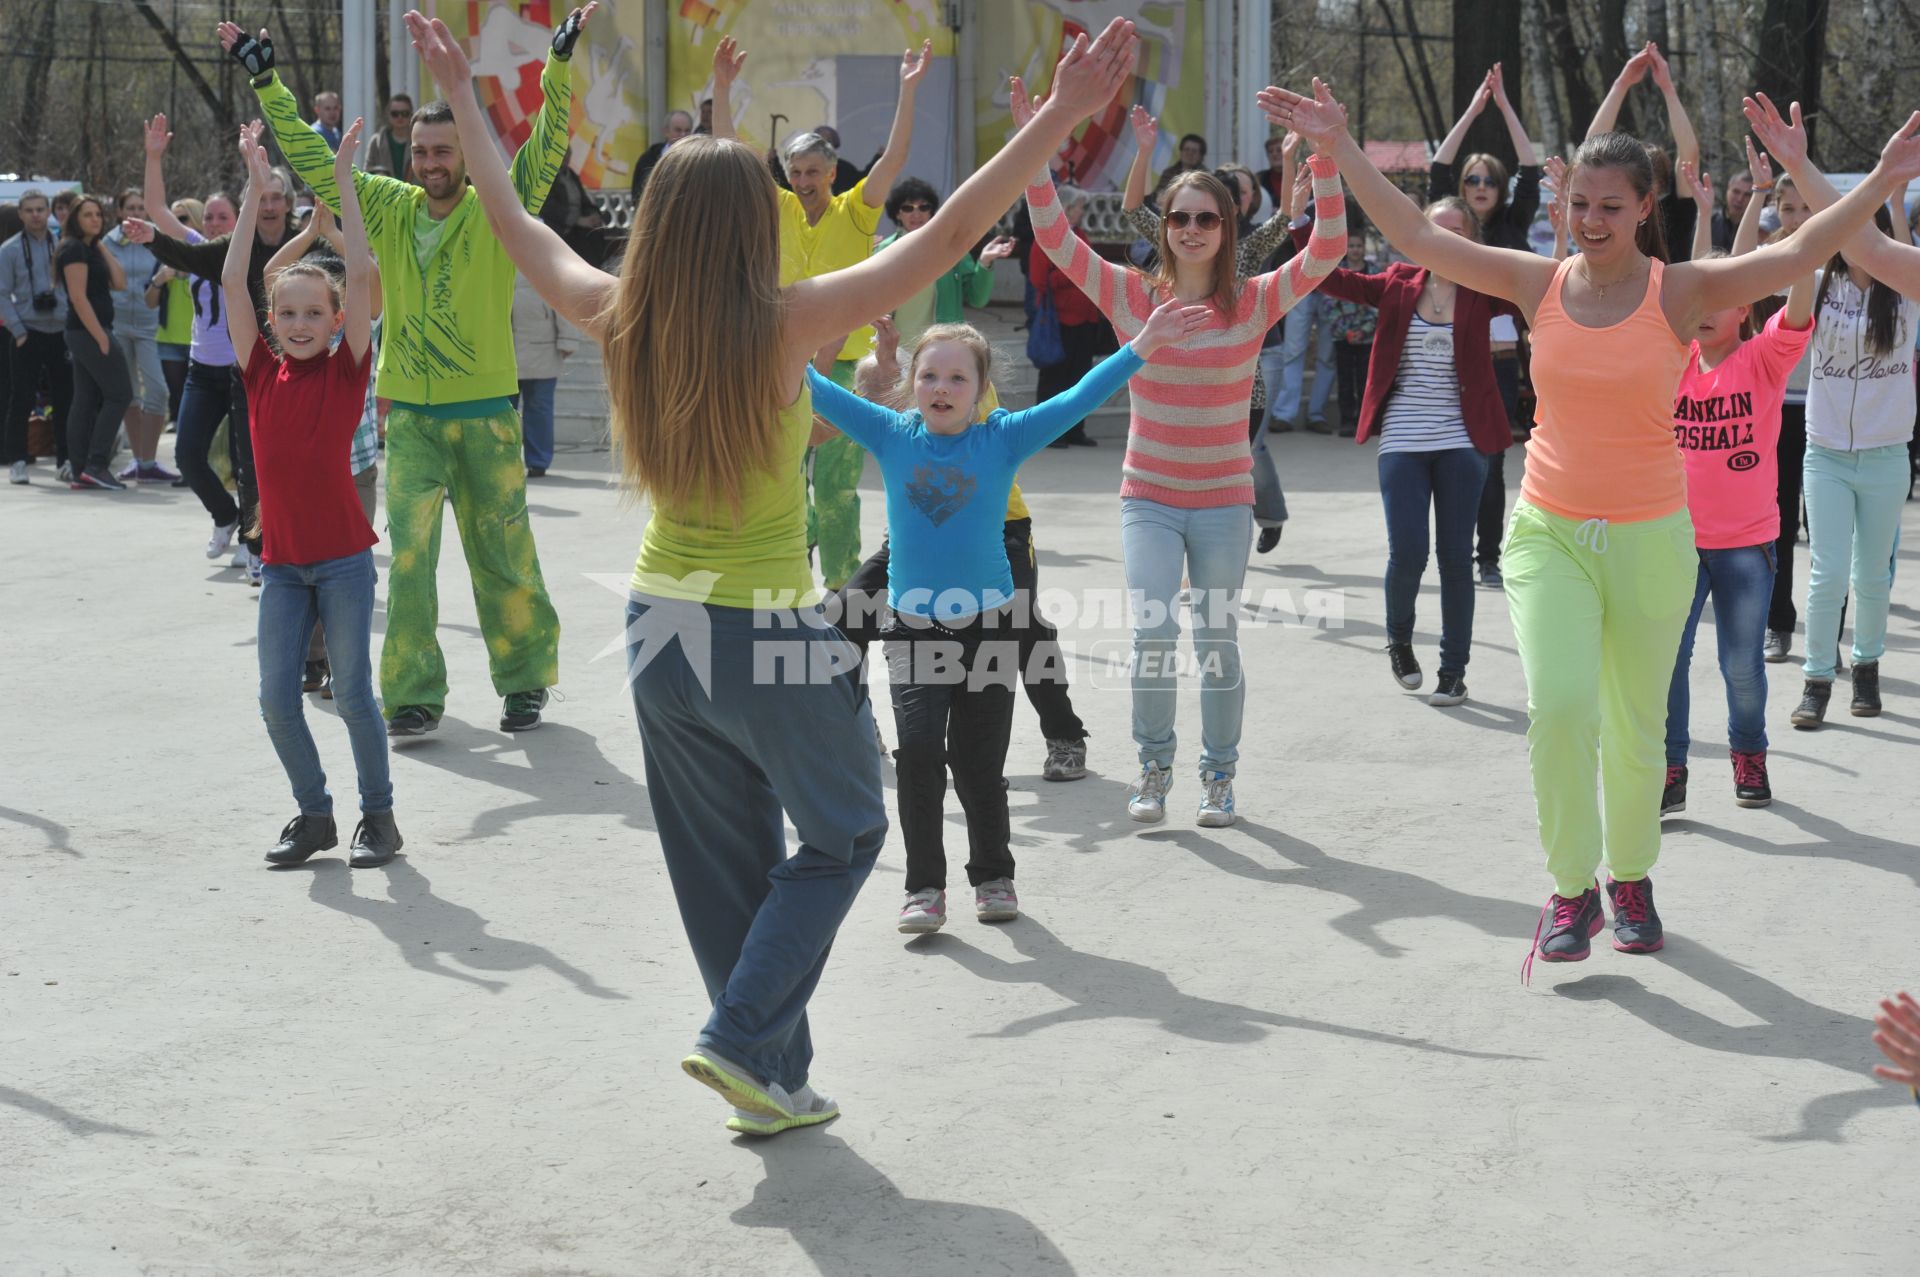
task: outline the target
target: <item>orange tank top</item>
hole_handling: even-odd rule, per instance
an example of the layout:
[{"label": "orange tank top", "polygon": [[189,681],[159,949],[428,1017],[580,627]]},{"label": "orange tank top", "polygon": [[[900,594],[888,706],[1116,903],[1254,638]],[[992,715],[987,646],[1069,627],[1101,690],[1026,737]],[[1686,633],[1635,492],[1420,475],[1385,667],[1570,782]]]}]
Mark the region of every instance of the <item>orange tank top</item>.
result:
[{"label": "orange tank top", "polygon": [[1607,328],[1587,328],[1570,319],[1562,305],[1563,283],[1578,257],[1562,262],[1540,306],[1532,328],[1532,380],[1537,392],[1536,428],[1528,445],[1521,497],[1554,515],[1579,520],[1599,518],[1622,523],[1657,519],[1686,507],[1685,464],[1673,438],[1672,411],[1689,350],[1674,334],[1661,308],[1664,263],[1653,259],[1645,297],[1631,316]]}]

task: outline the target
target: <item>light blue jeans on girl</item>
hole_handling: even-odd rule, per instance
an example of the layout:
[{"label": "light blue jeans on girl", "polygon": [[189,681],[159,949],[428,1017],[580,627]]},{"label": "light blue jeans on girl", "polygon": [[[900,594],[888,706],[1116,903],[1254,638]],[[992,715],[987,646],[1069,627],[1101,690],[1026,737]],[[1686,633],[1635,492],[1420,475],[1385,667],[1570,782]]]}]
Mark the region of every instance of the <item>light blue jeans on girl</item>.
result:
[{"label": "light blue jeans on girl", "polygon": [[1804,467],[1804,498],[1808,514],[1810,567],[1806,610],[1805,678],[1833,680],[1842,609],[1852,586],[1852,663],[1877,662],[1884,653],[1890,595],[1901,515],[1908,488],[1911,464],[1905,443],[1847,452],[1808,443]]}]

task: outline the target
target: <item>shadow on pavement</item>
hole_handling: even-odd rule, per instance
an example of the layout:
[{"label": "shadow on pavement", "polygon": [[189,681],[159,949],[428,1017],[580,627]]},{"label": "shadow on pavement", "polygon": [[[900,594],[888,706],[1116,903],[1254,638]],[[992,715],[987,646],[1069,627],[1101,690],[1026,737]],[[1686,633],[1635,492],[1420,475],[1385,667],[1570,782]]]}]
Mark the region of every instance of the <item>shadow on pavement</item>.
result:
[{"label": "shadow on pavement", "polygon": [[426,764],[490,786],[523,794],[523,800],[475,813],[469,835],[478,838],[501,834],[523,819],[560,815],[619,815],[628,828],[650,832],[655,828],[646,788],[605,758],[594,735],[580,728],[548,720],[536,731],[511,735],[478,728],[455,719],[445,717],[438,732],[396,752],[410,762]]},{"label": "shadow on pavement", "polygon": [[40,831],[47,841],[47,849],[83,859],[85,854],[70,846],[71,832],[67,826],[32,813],[9,807],[0,806],[0,820],[22,825]]},{"label": "shadow on pavement", "polygon": [[84,1137],[104,1134],[119,1135],[137,1138],[150,1138],[152,1133],[85,1118],[55,1103],[10,1087],[0,1086],[0,1105],[5,1105],[58,1124],[69,1134]]},{"label": "shadow on pavement", "polygon": [[765,1174],[751,1200],[730,1216],[736,1226],[787,1230],[822,1275],[915,1273],[917,1277],[977,1277],[989,1268],[1010,1273],[1071,1274],[1076,1270],[1058,1248],[1027,1218],[1000,1207],[906,1197],[892,1181],[839,1138],[817,1127],[769,1138],[740,1137],[735,1141],[763,1159]]},{"label": "shadow on pavement", "polygon": [[1725,827],[1689,822],[1689,827],[1695,832],[1740,850],[1768,856],[1785,856],[1849,862],[1909,878],[1920,887],[1920,846],[1859,834],[1833,820],[1777,798],[1766,811],[1782,815],[1810,837],[1806,841],[1777,844],[1751,834]]}]

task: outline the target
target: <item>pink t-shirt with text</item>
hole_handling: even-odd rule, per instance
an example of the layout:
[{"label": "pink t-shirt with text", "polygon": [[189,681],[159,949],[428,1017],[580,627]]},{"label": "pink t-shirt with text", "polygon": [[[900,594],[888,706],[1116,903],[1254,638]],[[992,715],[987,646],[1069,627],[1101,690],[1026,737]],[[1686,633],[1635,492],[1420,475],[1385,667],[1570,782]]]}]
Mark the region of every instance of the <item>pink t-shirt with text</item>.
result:
[{"label": "pink t-shirt with text", "polygon": [[1726,549],[1772,543],[1779,533],[1777,448],[1786,383],[1811,339],[1813,324],[1799,330],[1785,326],[1783,310],[1770,318],[1761,332],[1741,345],[1710,372],[1699,368],[1700,345],[1693,342],[1675,400],[1674,433],[1685,463],[1689,508],[1699,549]]}]

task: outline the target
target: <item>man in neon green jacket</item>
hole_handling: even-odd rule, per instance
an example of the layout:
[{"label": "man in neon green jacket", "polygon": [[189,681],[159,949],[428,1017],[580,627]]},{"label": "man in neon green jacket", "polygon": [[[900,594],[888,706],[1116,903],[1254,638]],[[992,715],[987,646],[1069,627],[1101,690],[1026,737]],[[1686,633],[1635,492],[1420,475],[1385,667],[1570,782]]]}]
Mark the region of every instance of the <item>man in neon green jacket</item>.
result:
[{"label": "man in neon green jacket", "polygon": [[[354,180],[383,283],[386,328],[377,369],[377,394],[393,402],[387,425],[387,501],[392,564],[381,669],[382,699],[392,736],[415,736],[436,729],[447,699],[446,665],[437,640],[437,569],[444,499],[452,498],[496,693],[503,697],[502,731],[536,728],[558,670],[559,622],[544,585],[527,510],[520,421],[508,398],[519,390],[510,323],[515,271],[469,185],[451,111],[443,102],[427,104],[414,115],[411,135],[413,183],[354,169]],[[319,200],[339,212],[330,150],[300,117],[298,100],[274,73],[271,40],[223,22],[220,42],[247,70],[280,149]],[[543,106],[510,169],[527,211],[538,214],[567,155],[571,101],[569,57],[592,4],[561,23],[541,76]]]}]

